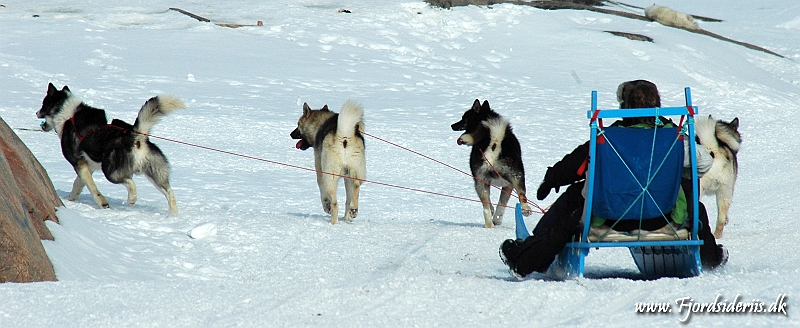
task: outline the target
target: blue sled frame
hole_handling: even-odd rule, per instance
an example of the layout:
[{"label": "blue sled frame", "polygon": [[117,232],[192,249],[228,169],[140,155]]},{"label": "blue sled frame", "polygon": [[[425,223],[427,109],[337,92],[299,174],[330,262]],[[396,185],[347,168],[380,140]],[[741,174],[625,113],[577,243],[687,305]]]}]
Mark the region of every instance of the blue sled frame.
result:
[{"label": "blue sled frame", "polygon": [[[583,277],[585,272],[585,259],[591,248],[599,249],[606,247],[628,247],[639,270],[647,278],[674,277],[693,277],[703,273],[699,253],[699,248],[703,241],[698,239],[697,232],[699,226],[699,212],[698,197],[692,197],[693,213],[690,213],[693,221],[692,232],[689,240],[616,242],[612,241],[590,242],[588,238],[591,219],[594,183],[595,161],[590,160],[587,172],[588,193],[586,203],[583,233],[577,239],[567,244],[550,267],[550,273],[560,279],[569,279]],[[698,108],[692,105],[690,88],[686,87],[685,92],[686,107],[676,107],[597,110],[597,91],[592,91],[592,109],[586,113],[590,121],[590,158],[595,158],[598,132],[598,119],[652,116],[687,116],[686,127],[689,140],[695,140],[694,117],[698,112]],[[696,143],[690,141],[693,195],[698,195],[699,185],[697,173]],[[516,237],[524,240],[529,234],[522,217],[521,208],[518,203],[516,210]]]}]

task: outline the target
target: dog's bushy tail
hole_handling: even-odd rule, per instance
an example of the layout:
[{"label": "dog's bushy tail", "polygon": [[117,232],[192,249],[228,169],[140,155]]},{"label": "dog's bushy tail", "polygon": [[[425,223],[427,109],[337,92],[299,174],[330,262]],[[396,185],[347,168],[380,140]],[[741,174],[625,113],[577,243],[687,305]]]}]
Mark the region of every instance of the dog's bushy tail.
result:
[{"label": "dog's bushy tail", "polygon": [[716,135],[716,120],[711,117],[706,118],[704,117],[700,117],[695,120],[695,134],[700,143],[710,150],[715,150],[719,147]]},{"label": "dog's bushy tail", "polygon": [[483,122],[483,125],[489,129],[490,144],[495,143],[502,144],[502,142],[505,138],[506,131],[509,126],[509,121],[504,118],[501,116],[489,119]]},{"label": "dog's bushy tail", "polygon": [[133,127],[135,132],[139,133],[139,137],[143,134],[149,134],[151,128],[162,119],[161,118],[178,109],[186,108],[185,104],[176,97],[169,95],[161,95],[151,98],[142,106]]},{"label": "dog's bushy tail", "polygon": [[353,137],[357,131],[363,131],[365,127],[363,120],[363,106],[359,103],[353,100],[347,100],[340,111],[337,123],[337,134],[342,137]]}]

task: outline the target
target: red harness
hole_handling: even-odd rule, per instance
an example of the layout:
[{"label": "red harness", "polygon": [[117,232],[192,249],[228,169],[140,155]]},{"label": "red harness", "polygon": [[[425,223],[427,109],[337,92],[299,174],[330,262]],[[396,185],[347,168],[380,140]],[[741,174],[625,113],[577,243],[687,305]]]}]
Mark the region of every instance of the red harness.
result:
[{"label": "red harness", "polygon": [[83,142],[83,140],[92,134],[99,130],[107,128],[114,128],[122,131],[126,130],[122,128],[111,124],[104,125],[106,126],[101,126],[91,130],[85,134],[81,135],[77,127],[74,116],[72,116],[69,121],[70,121],[73,127],[75,134],[79,139],[79,144]]}]

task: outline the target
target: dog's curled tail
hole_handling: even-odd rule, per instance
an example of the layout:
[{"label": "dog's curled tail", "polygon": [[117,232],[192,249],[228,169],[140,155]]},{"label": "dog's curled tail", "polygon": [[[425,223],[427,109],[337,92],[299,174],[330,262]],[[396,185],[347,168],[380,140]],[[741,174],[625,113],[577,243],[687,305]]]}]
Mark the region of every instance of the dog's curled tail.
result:
[{"label": "dog's curled tail", "polygon": [[363,131],[365,127],[363,120],[363,106],[359,103],[353,100],[347,100],[343,106],[340,112],[337,123],[337,135],[344,137],[353,137],[356,133],[356,131]]},{"label": "dog's curled tail", "polygon": [[716,120],[709,116],[708,118],[700,117],[695,120],[695,134],[700,144],[705,146],[709,150],[716,150],[718,147],[718,142],[716,136]]},{"label": "dog's curled tail", "polygon": [[134,131],[140,134],[149,134],[151,128],[162,119],[161,118],[178,109],[186,108],[185,104],[175,96],[167,95],[161,95],[151,98],[142,106],[133,127]]},{"label": "dog's curled tail", "polygon": [[486,120],[482,124],[489,129],[490,144],[502,144],[502,142],[505,138],[505,134],[510,125],[509,121],[502,117],[497,117]]}]

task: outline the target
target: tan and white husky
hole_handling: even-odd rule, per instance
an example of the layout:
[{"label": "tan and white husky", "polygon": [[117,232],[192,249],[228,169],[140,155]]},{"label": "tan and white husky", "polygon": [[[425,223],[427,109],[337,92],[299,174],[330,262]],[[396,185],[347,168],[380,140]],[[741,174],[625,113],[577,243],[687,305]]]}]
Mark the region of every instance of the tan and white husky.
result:
[{"label": "tan and white husky", "polygon": [[331,216],[331,224],[338,224],[338,203],[336,195],[338,183],[341,177],[345,178],[346,201],[344,220],[351,221],[358,215],[358,200],[360,187],[366,176],[366,165],[364,140],[361,133],[364,129],[363,114],[363,106],[349,99],[343,106],[340,113],[336,113],[329,110],[327,105],[318,110],[312,110],[305,102],[303,106],[303,113],[298,122],[297,128],[289,135],[294,139],[299,139],[295,147],[304,151],[313,146],[315,158],[315,168],[317,172],[317,178],[323,210]]},{"label": "tan and white husky", "polygon": [[728,211],[733,197],[734,187],[738,173],[738,161],[737,156],[741,143],[741,137],[738,130],[739,122],[737,117],[730,122],[714,119],[710,114],[707,119],[703,118],[697,120],[695,124],[697,137],[699,141],[713,157],[713,163],[710,169],[700,180],[700,194],[716,195],[718,214],[714,236],[722,239],[724,226],[729,222]]}]

